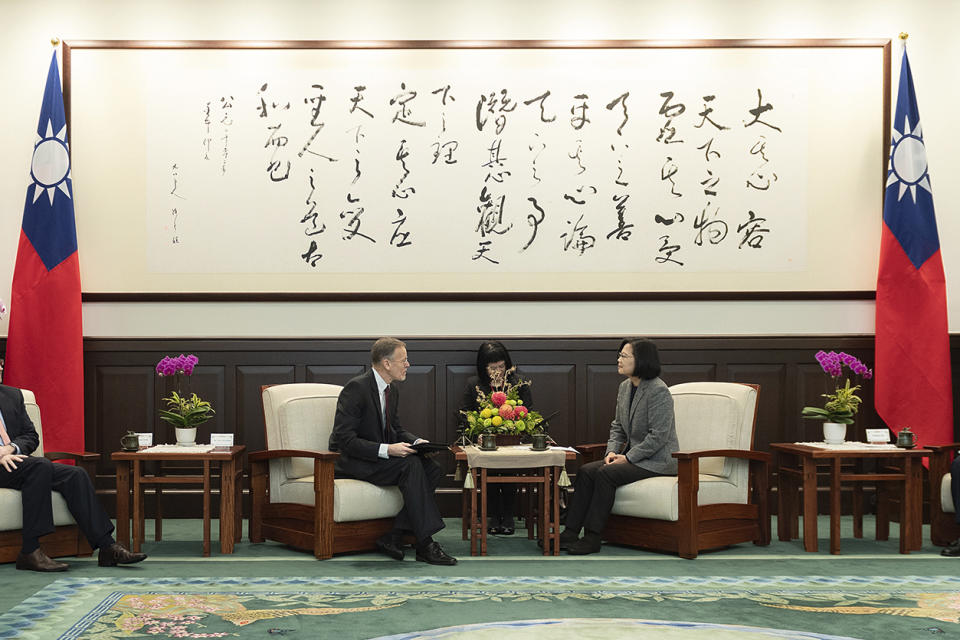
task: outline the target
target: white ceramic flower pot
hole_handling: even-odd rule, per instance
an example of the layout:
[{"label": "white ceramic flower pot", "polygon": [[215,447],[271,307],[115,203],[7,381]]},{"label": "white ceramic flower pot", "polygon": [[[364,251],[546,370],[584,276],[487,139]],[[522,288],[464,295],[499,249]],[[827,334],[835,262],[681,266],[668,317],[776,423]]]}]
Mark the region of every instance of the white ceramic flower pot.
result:
[{"label": "white ceramic flower pot", "polygon": [[183,428],[177,427],[175,429],[175,433],[177,444],[181,446],[192,446],[196,444],[196,428]]},{"label": "white ceramic flower pot", "polygon": [[847,425],[840,423],[825,422],[823,426],[824,440],[827,444],[842,444],[845,440]]}]

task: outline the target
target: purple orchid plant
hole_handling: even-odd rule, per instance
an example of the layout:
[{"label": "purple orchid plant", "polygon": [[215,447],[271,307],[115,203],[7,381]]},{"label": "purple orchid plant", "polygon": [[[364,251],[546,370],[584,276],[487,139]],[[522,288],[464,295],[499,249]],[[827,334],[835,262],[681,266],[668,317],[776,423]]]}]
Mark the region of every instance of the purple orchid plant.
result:
[{"label": "purple orchid plant", "polygon": [[873,372],[859,359],[847,353],[821,350],[815,356],[823,371],[837,381],[834,393],[830,394],[821,394],[827,401],[823,408],[817,407],[803,407],[802,412],[802,417],[843,424],[852,424],[862,400],[856,393],[861,387],[857,385],[851,386],[850,379],[846,378],[844,386],[840,386],[838,381],[845,366],[855,373],[865,379],[872,379]]},{"label": "purple orchid plant", "polygon": [[211,419],[215,413],[209,402],[203,401],[194,392],[188,396],[180,392],[179,384],[182,376],[187,377],[191,376],[199,360],[194,354],[187,355],[181,354],[176,357],[164,357],[156,366],[157,373],[162,377],[174,376],[177,381],[177,389],[173,391],[169,397],[162,398],[169,408],[160,410],[160,418],[178,428],[193,428]]}]

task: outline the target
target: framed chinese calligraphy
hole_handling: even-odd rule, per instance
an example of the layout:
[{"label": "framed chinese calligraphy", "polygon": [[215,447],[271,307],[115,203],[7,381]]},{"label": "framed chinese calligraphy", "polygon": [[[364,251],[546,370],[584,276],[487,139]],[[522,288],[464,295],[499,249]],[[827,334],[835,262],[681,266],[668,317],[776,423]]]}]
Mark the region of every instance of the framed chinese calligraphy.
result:
[{"label": "framed chinese calligraphy", "polygon": [[64,51],[64,78],[70,124],[85,299],[243,296],[456,298],[537,296],[565,298],[707,295],[869,297],[874,287],[889,114],[890,41],[801,41],[401,42],[67,42]]}]

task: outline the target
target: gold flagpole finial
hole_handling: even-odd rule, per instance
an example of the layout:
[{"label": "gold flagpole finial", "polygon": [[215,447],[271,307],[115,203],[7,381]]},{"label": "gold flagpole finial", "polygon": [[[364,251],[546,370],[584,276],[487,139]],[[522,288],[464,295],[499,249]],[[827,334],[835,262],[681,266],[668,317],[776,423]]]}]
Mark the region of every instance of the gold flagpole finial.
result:
[{"label": "gold flagpole finial", "polygon": [[60,43],[60,39],[56,37],[52,37],[50,41],[52,46],[58,46]]},{"label": "gold flagpole finial", "polygon": [[909,36],[908,33],[904,32],[900,32],[899,37],[902,41],[906,41],[907,40]]}]

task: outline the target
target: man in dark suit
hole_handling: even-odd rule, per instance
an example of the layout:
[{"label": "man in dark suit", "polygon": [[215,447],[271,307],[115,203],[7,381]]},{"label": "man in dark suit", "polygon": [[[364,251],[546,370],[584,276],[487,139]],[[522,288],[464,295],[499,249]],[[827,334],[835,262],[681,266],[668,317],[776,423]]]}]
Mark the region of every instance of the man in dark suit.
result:
[{"label": "man in dark suit", "polygon": [[116,542],[112,535],[114,527],[96,497],[92,482],[85,471],[75,466],[56,464],[45,458],[29,456],[39,445],[39,436],[26,410],[22,392],[16,388],[0,384],[0,488],[20,489],[22,496],[23,522],[21,551],[16,561],[16,569],[40,571],[65,571],[69,565],[51,559],[40,549],[39,538],[55,530],[52,508],[51,491],[57,491],[63,496],[72,515],[92,547],[99,549],[99,566],[111,566],[141,562],[147,554],[131,552]]},{"label": "man in dark suit", "polygon": [[409,432],[401,426],[398,417],[399,392],[391,383],[405,380],[409,366],[405,344],[395,338],[379,338],[371,349],[372,370],[350,380],[340,392],[329,449],[341,453],[336,465],[337,475],[366,481],[381,486],[398,486],[405,504],[396,517],[393,529],[377,541],[378,550],[392,558],[403,560],[403,537],[411,531],[416,540],[416,560],[439,565],[455,565],[457,560],[447,554],[431,536],[444,527],[436,502],[435,490],[443,476],[442,468],[426,457],[420,455],[409,445],[427,441]]}]

